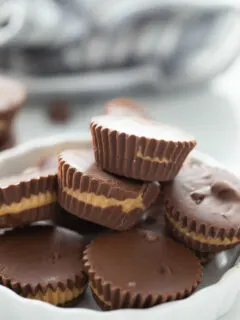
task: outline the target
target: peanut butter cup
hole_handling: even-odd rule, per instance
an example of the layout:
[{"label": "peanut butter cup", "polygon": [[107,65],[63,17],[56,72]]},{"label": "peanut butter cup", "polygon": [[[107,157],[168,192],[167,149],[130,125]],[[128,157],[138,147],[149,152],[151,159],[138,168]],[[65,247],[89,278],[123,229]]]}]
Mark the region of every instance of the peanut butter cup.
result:
[{"label": "peanut butter cup", "polygon": [[114,174],[140,180],[149,181],[164,181],[171,180],[176,176],[188,154],[194,148],[196,141],[181,131],[172,127],[146,119],[139,117],[131,118],[131,117],[104,115],[93,118],[91,125],[91,129],[95,159],[97,163],[102,169]]},{"label": "peanut butter cup", "polygon": [[139,222],[143,215],[144,211],[153,203],[157,196],[159,191],[159,187],[158,183],[152,182],[144,183],[140,181],[128,180],[122,177],[114,176],[103,171],[98,167],[94,161],[94,156],[92,150],[70,150],[60,153],[59,158],[58,179],[59,183],[58,200],[61,206],[67,211],[83,219],[117,230],[125,230],[130,228]]},{"label": "peanut butter cup", "polygon": [[27,95],[25,86],[19,82],[10,78],[4,77],[0,77],[0,136],[2,140],[4,136],[6,140],[11,130],[12,119],[13,120],[15,116],[18,111],[22,106],[26,100]]},{"label": "peanut butter cup", "polygon": [[50,158],[46,159],[39,165],[29,168],[27,168],[22,172],[13,176],[10,176],[0,179],[0,227],[13,227],[25,225],[37,221],[51,219],[55,213],[57,202],[57,159],[55,156],[54,159]]},{"label": "peanut butter cup", "polygon": [[7,132],[6,135],[1,136],[0,141],[0,151],[2,151],[12,148],[16,145],[16,137],[14,133],[12,132]]},{"label": "peanut butter cup", "polygon": [[150,231],[134,229],[134,230],[118,233],[111,233],[105,234],[92,241],[90,245],[85,250],[83,259],[85,268],[88,272],[90,284],[94,298],[101,308],[105,310],[109,310],[123,308],[147,308],[165,302],[183,298],[191,294],[196,288],[201,281],[202,271],[200,263],[193,253],[182,245],[177,243],[170,239]]},{"label": "peanut butter cup", "polygon": [[85,246],[82,236],[72,231],[63,228],[55,227],[48,225],[38,225],[7,231],[0,235],[1,246],[0,247],[0,283],[5,286],[11,289],[21,296],[31,299],[41,300],[55,305],[68,306],[78,303],[86,288],[87,284],[87,277],[83,270],[82,254]]},{"label": "peanut butter cup", "polygon": [[218,168],[204,167],[183,168],[174,181],[165,184],[163,190],[166,209],[166,220],[169,228],[177,239],[181,241],[187,246],[201,252],[217,252],[234,246],[240,242],[240,180],[236,177],[228,172]]}]

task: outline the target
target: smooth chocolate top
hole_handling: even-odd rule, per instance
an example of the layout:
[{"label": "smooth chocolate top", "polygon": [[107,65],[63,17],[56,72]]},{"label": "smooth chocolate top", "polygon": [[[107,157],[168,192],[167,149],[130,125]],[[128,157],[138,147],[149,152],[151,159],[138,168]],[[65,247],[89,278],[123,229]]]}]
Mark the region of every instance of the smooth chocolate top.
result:
[{"label": "smooth chocolate top", "polygon": [[29,284],[34,287],[39,284],[46,286],[50,284],[54,287],[60,283],[66,284],[67,280],[74,280],[77,275],[81,276],[83,270],[82,255],[84,247],[83,237],[72,231],[63,228],[46,225],[36,225],[29,227],[16,229],[11,231],[7,231],[2,235],[0,235],[0,276],[4,279],[9,279],[13,282],[18,282],[23,286]]},{"label": "smooth chocolate top", "polygon": [[5,188],[9,186],[10,185],[16,185],[24,181],[28,181],[32,179],[37,179],[50,175],[57,175],[58,165],[56,156],[52,156],[50,157],[44,158],[38,163],[34,166],[25,169],[25,170],[18,174],[11,176],[0,178],[0,188]]},{"label": "smooth chocolate top", "polygon": [[118,116],[133,116],[131,117],[138,116],[144,116],[145,114],[143,106],[142,106],[138,104],[132,100],[127,98],[117,98],[108,102],[105,106],[104,110],[105,114],[113,115]]},{"label": "smooth chocolate top", "polygon": [[221,169],[201,166],[201,167],[183,168],[175,179],[171,182],[165,184],[164,189],[164,198],[178,211],[191,220],[195,220],[199,223],[224,229],[239,228],[240,222],[240,180],[235,176]]},{"label": "smooth chocolate top", "polygon": [[[145,183],[141,181],[128,179],[110,174],[100,169],[95,163],[93,151],[90,149],[82,150],[67,150],[62,152],[59,156],[60,159],[81,174],[81,178],[87,177],[94,181],[100,182],[109,186],[111,186],[111,195],[115,194],[116,199],[121,200],[125,198],[133,198],[138,196],[140,192],[144,190],[144,188],[150,186],[154,186],[155,191],[153,195],[154,200],[159,191],[158,188],[158,184],[150,182]],[[89,192],[89,189],[84,190]],[[88,187],[86,184],[86,188]]]},{"label": "smooth chocolate top", "polygon": [[133,230],[124,232],[104,234],[93,241],[88,248],[87,253],[87,258],[91,270],[104,281],[111,284],[116,288],[145,296],[163,294],[175,294],[191,288],[197,281],[201,279],[201,267],[196,257],[186,248],[170,239],[147,230]]},{"label": "smooth chocolate top", "polygon": [[10,108],[15,107],[22,104],[26,98],[26,88],[19,82],[9,78],[5,77],[0,77],[0,113],[6,111]]},{"label": "smooth chocolate top", "polygon": [[143,137],[151,139],[178,142],[184,142],[195,141],[194,138],[185,133],[179,129],[160,123],[143,118],[139,117],[116,116],[112,115],[105,115],[101,116],[93,117],[92,122],[110,130],[129,135],[134,135],[138,137]]}]

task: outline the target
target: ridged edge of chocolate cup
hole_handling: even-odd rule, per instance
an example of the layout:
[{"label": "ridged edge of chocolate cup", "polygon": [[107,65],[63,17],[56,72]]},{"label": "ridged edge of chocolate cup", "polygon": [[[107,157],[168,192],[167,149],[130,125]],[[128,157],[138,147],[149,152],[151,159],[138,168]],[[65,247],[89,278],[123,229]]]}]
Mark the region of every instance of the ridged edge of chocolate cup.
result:
[{"label": "ridged edge of chocolate cup", "polygon": [[[171,180],[176,176],[190,151],[195,147],[196,141],[183,142],[163,141],[165,140],[158,141],[154,139],[148,139],[144,137],[138,137],[134,135],[128,135],[124,133],[118,133],[117,131],[106,128],[92,121],[90,125],[94,152],[96,162],[102,169],[114,174],[130,178],[149,181],[166,181]],[[144,156],[154,157],[160,154],[174,160],[174,161],[168,164],[164,163],[159,163],[143,159],[136,156],[140,147]]]},{"label": "ridged edge of chocolate cup", "polygon": [[82,173],[75,168],[70,166],[60,155],[58,159],[59,163],[58,176],[59,185],[58,192],[58,202],[65,210],[81,218],[115,230],[127,230],[136,225],[141,219],[144,213],[144,210],[147,209],[156,198],[159,191],[159,187],[157,183],[144,183],[140,191],[143,195],[143,203],[145,207],[144,209],[138,208],[126,213],[122,212],[121,206],[110,206],[106,208],[97,207],[80,201],[63,191],[63,186],[73,190],[77,189],[80,192],[86,192],[104,195],[110,198],[112,187],[106,183],[93,179],[86,175],[82,175]]},{"label": "ridged edge of chocolate cup", "polygon": [[57,213],[57,203],[55,202],[50,204],[49,204],[36,208],[22,211],[21,213],[15,214],[8,214],[1,216],[0,217],[0,228],[12,228],[24,226],[35,222],[42,221],[52,220]]},{"label": "ridged edge of chocolate cup", "polygon": [[[124,290],[118,287],[115,287],[112,283],[105,281],[96,273],[90,264],[88,260],[88,251],[91,244],[89,244],[85,249],[83,253],[83,259],[84,267],[87,273],[88,273],[89,281],[92,291],[96,290],[99,295],[103,296],[105,302],[111,303],[111,306],[107,306],[105,310],[110,310],[126,308],[147,308],[166,302],[182,299],[192,294],[201,282],[202,278],[202,268],[199,261],[199,274],[196,274],[196,280],[193,284],[191,288],[187,288],[182,292],[177,292],[174,294],[165,295],[160,293],[157,297],[147,293],[145,297],[139,293],[133,294],[129,291],[125,289]],[[99,306],[104,308],[104,301],[102,306],[99,303]],[[97,296],[96,302],[98,303],[99,297]],[[96,295],[95,291],[93,295]]]},{"label": "ridged edge of chocolate cup", "polygon": [[[24,284],[24,285],[20,282],[16,280],[13,280],[9,278],[5,278],[0,274],[0,282],[3,286],[7,287],[12,290],[19,295],[24,297],[27,298],[32,295],[31,299],[39,293],[46,293],[49,288],[53,291],[57,291],[55,290],[60,289],[64,295],[64,291],[68,289],[72,290],[75,288],[84,289],[84,291],[78,296],[80,297],[85,291],[87,287],[88,279],[87,275],[82,271],[81,270],[81,275],[76,275],[73,280],[70,278],[65,281],[67,282],[60,282],[60,281],[55,283],[51,280],[47,285],[43,285],[39,282],[38,284],[33,286],[30,284]],[[73,301],[71,300],[66,303]]]},{"label": "ridged edge of chocolate cup", "polygon": [[189,218],[181,212],[175,210],[175,208],[170,204],[169,200],[165,200],[165,206],[166,214],[165,212],[166,224],[168,229],[172,236],[177,240],[183,243],[188,247],[194,250],[201,252],[219,252],[224,250],[229,249],[237,245],[237,243],[227,244],[210,244],[206,242],[202,242],[194,239],[190,236],[181,231],[174,226],[168,219],[167,214],[177,223],[179,223],[183,228],[187,228],[188,232],[193,232],[200,235],[206,237],[216,238],[215,239],[219,238],[223,239],[226,238],[230,240],[234,237],[239,237],[239,244],[240,242],[240,230],[229,229],[231,230],[222,229],[224,228],[219,229],[213,226],[208,226],[203,224],[199,224],[198,221]]},{"label": "ridged edge of chocolate cup", "polygon": [[14,227],[28,224],[36,221],[52,219],[55,212],[57,208],[57,174],[53,174],[46,176],[42,176],[38,178],[32,178],[26,181],[22,181],[18,183],[9,185],[4,188],[0,188],[0,210],[2,205],[8,205],[20,203],[23,198],[29,198],[34,195],[38,195],[40,193],[53,192],[56,196],[56,200],[51,203],[37,207],[20,211],[19,213],[7,213],[3,215],[0,215],[0,227]]}]

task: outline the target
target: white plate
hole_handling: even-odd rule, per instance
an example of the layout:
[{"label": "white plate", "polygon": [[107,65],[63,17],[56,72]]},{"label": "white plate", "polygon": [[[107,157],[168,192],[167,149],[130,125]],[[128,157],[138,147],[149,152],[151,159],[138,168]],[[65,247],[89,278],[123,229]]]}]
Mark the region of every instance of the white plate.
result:
[{"label": "white plate", "polygon": [[[1,314],[0,319],[6,320],[21,319],[26,320],[30,319],[39,320],[55,319],[62,320],[91,320],[106,319],[147,320],[152,319],[163,320],[213,320],[217,319],[226,320],[239,319],[240,305],[240,266],[236,265],[232,267],[236,261],[239,251],[239,247],[232,250],[219,254],[215,260],[204,269],[204,279],[203,283],[198,291],[187,299],[168,303],[151,308],[142,310],[120,310],[108,312],[97,311],[84,308],[67,309],[59,308],[43,302],[26,299],[19,296],[12,291],[0,285],[0,309]],[[40,157],[55,154],[67,148],[87,147],[91,142],[85,137],[80,138],[72,135],[62,135],[48,139],[43,139],[35,140],[4,152],[0,154],[0,176],[19,172],[27,166],[33,166]],[[220,164],[207,155],[194,151],[191,156],[212,166],[220,166]],[[213,285],[210,284],[218,281]]]}]

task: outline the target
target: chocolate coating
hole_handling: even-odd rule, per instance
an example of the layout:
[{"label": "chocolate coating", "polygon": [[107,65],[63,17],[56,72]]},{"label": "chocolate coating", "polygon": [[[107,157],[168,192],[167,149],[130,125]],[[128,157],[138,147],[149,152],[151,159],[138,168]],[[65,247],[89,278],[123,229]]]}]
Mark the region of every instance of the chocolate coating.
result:
[{"label": "chocolate coating", "polygon": [[111,173],[130,178],[146,181],[165,181],[172,180],[177,174],[190,151],[195,147],[196,141],[191,137],[179,130],[166,125],[149,120],[142,117],[134,117],[105,115],[96,117],[93,119],[90,126],[92,135],[95,158],[97,164],[104,170]]},{"label": "chocolate coating", "polygon": [[[95,164],[92,150],[69,150],[61,153],[59,157],[59,164],[58,177],[59,183],[58,200],[61,206],[67,211],[78,216],[83,219],[102,225],[106,227],[118,230],[123,230],[128,229],[139,222],[145,209],[149,207],[156,198],[159,192],[159,187],[157,183],[144,183],[140,181],[130,180],[120,177],[111,175],[103,171]],[[126,211],[121,207],[125,205]]]},{"label": "chocolate coating", "polygon": [[85,244],[82,237],[78,234],[63,228],[44,225],[45,226],[38,225],[30,227],[12,230],[6,232],[0,236],[1,241],[0,252],[0,282],[6,285],[10,282],[10,287],[14,288],[19,284],[22,294],[26,296],[31,290],[35,290],[38,287],[45,289],[48,285],[54,288],[60,287],[67,288],[69,282],[71,290],[71,283],[73,284],[78,277],[78,283],[84,285],[86,282],[86,277],[83,272],[82,254]]},{"label": "chocolate coating", "polygon": [[160,123],[147,119],[136,117],[135,118],[123,116],[104,115],[100,116],[94,117],[92,121],[99,125],[109,129],[110,130],[119,132],[119,134],[123,133],[129,135],[135,135],[139,137],[144,137],[150,139],[163,140],[168,141],[181,142],[190,141],[194,141],[194,138],[185,133],[179,129]]},{"label": "chocolate coating", "polygon": [[[57,192],[57,160],[55,156],[54,158],[46,158],[41,165],[25,169],[23,172],[15,175],[0,178],[0,212],[4,208],[3,212],[0,213],[0,227],[12,227],[23,226],[31,223],[35,221],[48,220],[53,218],[57,210],[57,204],[56,200]],[[22,200],[25,204],[24,206],[20,205]],[[11,208],[11,205],[15,206],[15,209]]]},{"label": "chocolate coating", "polygon": [[[181,298],[188,295],[195,289],[201,278],[201,266],[195,255],[183,246],[176,243],[174,241],[159,234],[144,230],[132,230],[126,232],[105,234],[92,241],[85,252],[84,256],[85,266],[89,273],[89,279],[93,287],[107,300],[112,300],[112,303],[116,308],[121,307],[114,299],[114,292],[119,290],[119,301],[125,301],[125,307],[147,307],[162,302]],[[128,304],[124,298],[125,293],[129,298]],[[138,302],[134,301],[137,294],[139,297]]]},{"label": "chocolate coating", "polygon": [[196,228],[203,224],[208,231],[211,226],[218,229],[230,230],[233,229],[238,231],[240,224],[240,217],[239,213],[240,209],[240,180],[233,175],[221,169],[208,167],[196,167],[192,168],[183,168],[172,183],[167,183],[164,187],[164,197],[175,210],[179,212],[187,218],[189,222],[195,221],[197,225]]},{"label": "chocolate coating", "polygon": [[[94,161],[94,155],[92,150],[87,149],[85,150],[66,150],[60,154],[60,158],[69,166],[79,172],[82,178],[83,179],[87,177],[90,179],[95,180],[101,183],[106,185],[111,188],[111,192],[107,195],[105,190],[95,190],[97,194],[102,194],[108,197],[114,197],[115,199],[122,200],[128,198],[133,198],[137,197],[142,190],[144,186],[151,185],[151,183],[144,184],[142,181],[130,180],[123,177],[115,176],[104,171],[99,168]],[[82,192],[89,191],[89,184],[83,185],[81,190]],[[75,181],[74,189],[79,189],[79,181]],[[154,195],[154,201],[157,196]],[[158,194],[159,190],[155,193]],[[60,179],[60,184],[62,181]],[[64,182],[67,183],[67,181]],[[157,184],[156,187],[157,190]]]}]

